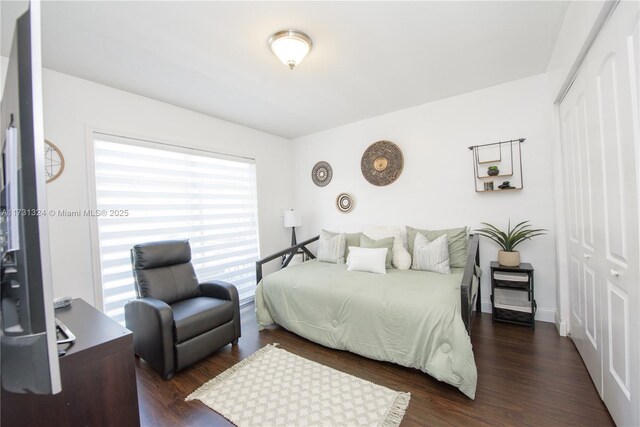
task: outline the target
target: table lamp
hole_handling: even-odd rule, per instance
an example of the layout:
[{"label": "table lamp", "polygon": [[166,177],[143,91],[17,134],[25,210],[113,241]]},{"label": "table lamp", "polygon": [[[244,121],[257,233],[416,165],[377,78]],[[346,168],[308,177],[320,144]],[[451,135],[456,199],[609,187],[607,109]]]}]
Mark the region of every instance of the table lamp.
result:
[{"label": "table lamp", "polygon": [[300,227],[302,224],[301,215],[297,212],[292,209],[284,211],[284,227],[287,228],[291,227],[292,231],[291,246],[295,246],[297,243],[295,231],[295,227]]}]

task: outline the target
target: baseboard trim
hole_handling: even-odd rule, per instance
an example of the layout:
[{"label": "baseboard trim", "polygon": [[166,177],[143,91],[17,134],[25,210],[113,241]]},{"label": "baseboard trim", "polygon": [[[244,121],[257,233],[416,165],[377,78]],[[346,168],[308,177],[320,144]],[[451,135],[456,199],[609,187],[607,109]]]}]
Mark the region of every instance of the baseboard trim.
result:
[{"label": "baseboard trim", "polygon": [[[556,323],[556,310],[551,308],[538,307],[536,313],[536,320],[545,322]],[[482,312],[487,313],[492,313],[492,305],[490,300],[483,300],[481,306],[482,304]],[[565,335],[566,337],[566,324],[565,326]]]},{"label": "baseboard trim", "polygon": [[566,337],[568,334],[568,325],[566,321],[561,320],[559,311],[556,312],[555,321],[556,327],[560,336]]},{"label": "baseboard trim", "polygon": [[567,323],[565,322],[556,322],[556,327],[560,336],[566,337],[567,335]]}]

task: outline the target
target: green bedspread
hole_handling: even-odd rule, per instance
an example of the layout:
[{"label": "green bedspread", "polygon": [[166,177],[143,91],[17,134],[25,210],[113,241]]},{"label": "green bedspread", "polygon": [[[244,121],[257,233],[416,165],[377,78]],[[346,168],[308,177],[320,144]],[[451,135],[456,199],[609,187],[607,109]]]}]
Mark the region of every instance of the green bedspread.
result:
[{"label": "green bedspread", "polygon": [[417,368],[440,380],[455,386],[472,400],[475,396],[477,373],[471,343],[460,314],[460,284],[464,269],[454,268],[451,275],[411,270],[388,270],[386,275],[347,271],[346,266],[319,262],[313,260],[278,271],[263,278],[256,289],[256,317],[261,329],[275,323],[314,342],[336,349],[346,350],[373,359],[393,362],[404,366]]}]

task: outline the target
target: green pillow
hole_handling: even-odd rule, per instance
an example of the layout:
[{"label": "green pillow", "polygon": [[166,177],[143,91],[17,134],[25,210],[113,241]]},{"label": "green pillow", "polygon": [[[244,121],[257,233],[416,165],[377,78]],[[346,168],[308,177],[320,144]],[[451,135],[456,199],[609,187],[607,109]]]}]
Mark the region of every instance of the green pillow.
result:
[{"label": "green pillow", "polygon": [[349,252],[349,246],[350,246],[360,247],[360,240],[362,233],[360,232],[356,232],[358,233],[345,233],[345,253],[344,257],[345,261],[346,262]]},{"label": "green pillow", "polygon": [[417,233],[424,235],[429,241],[432,241],[444,234],[446,234],[448,239],[449,259],[451,267],[457,267],[464,268],[466,265],[468,248],[467,247],[467,227],[438,230],[425,230],[417,229],[407,226],[406,228],[407,232],[408,250],[413,258],[414,241]]},{"label": "green pillow", "polygon": [[360,240],[360,246],[364,248],[387,248],[387,251],[385,265],[386,269],[390,269],[393,268],[392,263],[392,250],[394,242],[394,237],[390,237],[377,240],[372,239],[364,234],[362,234]]}]

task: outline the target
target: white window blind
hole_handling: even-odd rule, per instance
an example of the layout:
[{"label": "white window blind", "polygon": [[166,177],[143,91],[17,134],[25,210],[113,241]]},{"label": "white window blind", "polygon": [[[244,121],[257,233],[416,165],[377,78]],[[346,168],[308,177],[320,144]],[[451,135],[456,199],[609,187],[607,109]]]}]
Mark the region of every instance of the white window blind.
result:
[{"label": "white window blind", "polygon": [[99,134],[95,134],[94,149],[96,184],[96,197],[104,312],[118,321],[124,321],[124,304],[135,297],[135,292],[129,251],[134,244],[172,239],[189,239],[192,251],[192,262],[200,282],[215,279],[227,281],[237,286],[242,304],[253,299],[255,288],[255,262],[259,256],[255,163],[250,159],[225,157],[211,153]]}]

